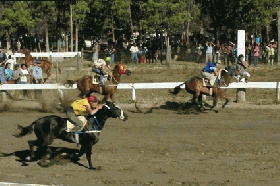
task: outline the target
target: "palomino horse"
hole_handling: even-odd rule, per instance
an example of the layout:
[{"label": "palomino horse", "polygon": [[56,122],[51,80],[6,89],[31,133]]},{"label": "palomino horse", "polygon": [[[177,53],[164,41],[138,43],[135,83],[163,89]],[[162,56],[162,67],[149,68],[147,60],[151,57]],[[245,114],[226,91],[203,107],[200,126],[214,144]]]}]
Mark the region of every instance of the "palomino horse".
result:
[{"label": "palomino horse", "polygon": [[[111,82],[107,81],[106,80],[105,85],[94,84],[92,83],[93,77],[88,75],[82,77],[77,80],[74,81],[70,80],[67,81],[66,85],[71,86],[73,85],[73,83],[77,82],[77,87],[80,91],[82,93],[78,96],[84,96],[88,97],[92,92],[98,93],[105,96],[102,100],[102,103],[104,103],[110,98],[112,102],[116,102],[115,101],[114,93],[116,92],[118,84],[120,83],[121,75],[125,74],[129,76],[131,75],[131,71],[127,69],[127,68],[124,64],[120,63],[118,64],[117,64],[113,70]],[[97,75],[93,78],[98,78]]]},{"label": "palomino horse", "polygon": [[[51,68],[52,64],[56,69],[57,67],[57,65],[50,62],[51,61],[45,60],[40,60],[41,64],[41,69],[42,67],[43,72],[45,72],[47,76],[46,77],[45,79],[44,77],[44,82],[46,82],[46,81],[49,77],[51,75],[50,70],[51,72]],[[25,54],[25,65],[27,69],[31,64],[32,66],[33,62],[36,58],[32,57],[32,55],[31,55],[29,50],[25,49],[23,49],[23,53]],[[59,73],[61,73],[61,71],[58,67]]]},{"label": "palomino horse", "polygon": [[[67,118],[62,118],[58,116],[52,115],[50,116],[46,116],[38,119],[28,126],[25,127],[18,125],[19,132],[13,136],[20,138],[34,131],[36,135],[37,139],[28,141],[30,149],[31,157],[26,158],[31,160],[39,159],[42,157],[35,157],[34,146],[38,147],[39,154],[43,154],[47,152],[52,154],[51,149],[47,146],[53,143],[54,139],[60,139],[67,142],[74,143],[73,138],[76,134],[73,132],[66,132]],[[91,157],[92,151],[92,146],[98,142],[99,138],[100,132],[104,126],[107,119],[110,118],[118,118],[124,121],[128,119],[128,116],[124,113],[122,109],[113,103],[107,101],[105,105],[100,109],[97,112],[94,116],[88,116],[88,120],[85,126],[79,134],[79,143],[81,146],[79,153],[76,157],[77,158],[81,157],[85,152],[87,158],[90,170],[95,168],[92,165]],[[43,150],[45,152],[39,152]]]},{"label": "palomino horse", "polygon": [[225,99],[225,102],[222,107],[223,108],[226,106],[229,101],[229,100],[226,96],[226,88],[219,88],[222,87],[227,87],[231,81],[232,77],[236,74],[235,73],[232,68],[233,67],[227,67],[221,71],[221,73],[220,86],[216,86],[212,87],[212,92],[209,87],[203,86],[203,82],[202,78],[197,77],[193,77],[185,82],[179,85],[174,88],[173,92],[169,92],[175,95],[176,95],[180,92],[181,88],[180,86],[185,85],[185,90],[189,93],[193,95],[193,97],[192,102],[195,103],[197,98],[198,99],[198,103],[202,106],[202,94],[213,97],[213,104],[211,107],[212,109],[217,106],[218,101],[219,97]]}]

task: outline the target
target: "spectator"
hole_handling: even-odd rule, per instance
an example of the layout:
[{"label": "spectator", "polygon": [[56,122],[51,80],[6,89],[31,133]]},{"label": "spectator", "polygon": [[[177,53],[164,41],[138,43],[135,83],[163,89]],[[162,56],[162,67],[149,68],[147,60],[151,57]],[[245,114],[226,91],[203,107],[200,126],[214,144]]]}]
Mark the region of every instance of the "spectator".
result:
[{"label": "spectator", "polygon": [[3,50],[2,49],[0,46],[0,83],[3,84],[5,83],[5,64],[7,60],[7,57],[5,53],[1,51]]},{"label": "spectator", "polygon": [[216,46],[212,43],[214,42],[210,42],[207,44],[206,42],[206,65],[208,62],[212,62],[213,58],[213,46]]},{"label": "spectator", "polygon": [[12,47],[11,49],[10,47],[8,51],[7,52],[8,57],[9,55],[13,55]]},{"label": "spectator", "polygon": [[140,58],[141,64],[144,64],[145,62],[146,55],[147,51],[147,47],[143,47],[140,51]]},{"label": "spectator", "polygon": [[249,77],[250,79],[250,75],[247,71],[248,66],[249,68],[249,64],[245,61],[244,60],[244,55],[240,54],[238,57],[238,61],[236,65],[236,68],[239,72],[240,76],[241,79],[239,80],[242,82],[244,82],[245,79],[245,82],[248,82]]},{"label": "spectator", "polygon": [[19,52],[21,49],[21,43],[18,39],[17,44],[17,51]]},{"label": "spectator", "polygon": [[14,73],[12,74],[14,74],[13,78],[14,84],[21,84],[21,77],[23,73],[22,73],[21,69],[20,69],[18,64],[15,64],[14,67]]},{"label": "spectator", "polygon": [[35,60],[36,66],[34,66],[32,74],[33,78],[33,83],[36,84],[41,84],[42,82],[43,77],[42,76],[42,71],[41,64],[40,60]]},{"label": "spectator", "polygon": [[233,42],[229,42],[228,49],[228,64],[231,63],[233,65],[235,61],[235,55],[234,48],[235,44]]},{"label": "spectator", "polygon": [[202,58],[202,55],[204,48],[201,43],[199,43],[197,49],[197,60],[196,58],[197,63],[200,63]]},{"label": "spectator", "polygon": [[224,57],[223,55],[224,60],[224,64],[229,66],[228,53],[228,47],[224,47],[223,53]]},{"label": "spectator", "polygon": [[20,78],[21,84],[27,84],[27,77],[30,75],[25,65],[26,64],[21,64],[21,68],[22,76]]},{"label": "spectator", "polygon": [[10,63],[6,63],[5,68],[5,80],[7,84],[13,84],[13,70],[11,68],[11,64]]},{"label": "spectator", "polygon": [[139,50],[137,46],[136,47],[136,43],[133,43],[133,47],[132,45],[131,48],[130,47],[132,61],[135,60],[136,60],[136,64],[137,63],[139,62],[138,55]]},{"label": "spectator", "polygon": [[109,54],[110,58],[110,64],[113,64],[115,59],[115,53],[116,51],[112,44],[111,43],[108,49]]},{"label": "spectator", "polygon": [[260,35],[257,35],[255,39],[255,41],[256,45],[260,45],[261,41]]},{"label": "spectator", "polygon": [[256,44],[254,50],[254,66],[257,67],[258,65],[259,51],[260,49],[258,44]]},{"label": "spectator", "polygon": [[14,59],[11,58],[11,55],[8,55],[8,59],[6,63],[10,63],[11,65],[11,69],[14,69],[14,64],[16,63]]},{"label": "spectator", "polygon": [[100,50],[100,46],[97,40],[96,41],[94,46],[93,47],[92,63],[93,62],[96,60],[98,60],[98,56],[99,58],[98,54]]},{"label": "spectator", "polygon": [[249,64],[250,65],[251,65],[252,59],[252,46],[250,43],[246,48],[246,53],[245,62],[246,60]]},{"label": "spectator", "polygon": [[[33,62],[37,65],[34,65],[32,75],[32,83],[35,84],[41,84],[42,82],[43,77],[42,75],[42,71],[41,64],[40,60],[37,59]],[[39,98],[40,95],[41,97],[42,91],[42,90],[35,89],[34,92],[34,96],[35,98]]]},{"label": "spectator", "polygon": [[274,57],[275,49],[274,49],[272,44],[270,44],[267,46],[266,47],[268,54],[268,59],[267,57],[268,62],[268,66],[269,64],[273,65],[274,59]]},{"label": "spectator", "polygon": [[215,64],[219,59],[220,61],[220,52],[222,49],[222,47],[218,41],[217,43],[214,47],[214,60]]}]

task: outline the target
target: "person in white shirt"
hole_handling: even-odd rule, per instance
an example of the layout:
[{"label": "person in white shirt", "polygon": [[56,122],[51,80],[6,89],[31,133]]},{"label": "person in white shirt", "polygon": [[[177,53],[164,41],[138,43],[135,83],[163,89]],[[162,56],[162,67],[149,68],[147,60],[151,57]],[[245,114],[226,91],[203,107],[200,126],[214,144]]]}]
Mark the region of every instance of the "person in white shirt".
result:
[{"label": "person in white shirt", "polygon": [[22,74],[20,77],[20,80],[21,84],[26,84],[27,82],[27,77],[30,76],[30,75],[27,69],[26,68],[25,64],[21,64],[21,68]]},{"label": "person in white shirt", "polygon": [[9,54],[8,59],[6,63],[10,63],[11,65],[11,69],[14,69],[14,65],[16,64],[15,60],[11,58],[11,54],[10,56]]},{"label": "person in white shirt", "polygon": [[132,61],[135,59],[137,63],[139,62],[138,55],[139,50],[137,46],[136,47],[136,43],[133,43],[133,47],[132,45],[131,48],[130,47]]}]

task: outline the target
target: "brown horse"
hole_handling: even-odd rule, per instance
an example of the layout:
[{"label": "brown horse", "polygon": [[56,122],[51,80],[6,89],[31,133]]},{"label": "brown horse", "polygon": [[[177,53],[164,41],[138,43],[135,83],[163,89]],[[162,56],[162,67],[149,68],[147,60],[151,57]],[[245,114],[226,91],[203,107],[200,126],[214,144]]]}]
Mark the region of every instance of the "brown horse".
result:
[{"label": "brown horse", "polygon": [[[44,77],[44,81],[45,83],[47,79],[48,79],[51,74],[50,72],[51,70],[52,64],[56,69],[57,67],[57,65],[47,60],[40,60],[41,64],[41,69],[42,67],[43,72],[45,72],[47,76],[46,77],[45,79]],[[31,55],[29,50],[25,49],[23,49],[23,53],[25,54],[25,65],[27,69],[30,65],[32,65],[34,60],[35,60],[37,59],[31,56],[33,55]],[[58,67],[59,73],[61,73],[61,71]]]},{"label": "brown horse", "polygon": [[212,109],[217,106],[217,105],[219,98],[221,98],[225,99],[225,102],[222,107],[223,108],[226,106],[229,101],[229,100],[226,96],[226,88],[219,88],[222,87],[227,87],[235,73],[232,68],[233,67],[227,67],[221,71],[221,77],[220,81],[219,86],[216,86],[212,87],[212,92],[211,94],[211,89],[205,86],[203,86],[203,82],[202,78],[198,77],[193,77],[185,82],[175,87],[173,91],[174,92],[170,91],[172,94],[176,95],[180,92],[181,88],[180,86],[185,85],[185,90],[189,93],[193,95],[192,103],[196,103],[196,99],[198,99],[198,103],[202,108],[202,95],[211,96],[213,97],[213,104],[210,109]]},{"label": "brown horse", "polygon": [[[70,80],[66,81],[68,82],[64,85],[71,86],[76,82],[77,82],[77,87],[80,91],[81,92],[79,96],[80,97],[84,96],[88,97],[92,92],[94,92],[105,96],[102,100],[102,103],[104,103],[110,98],[113,103],[115,103],[115,99],[114,94],[116,92],[118,84],[120,83],[121,76],[122,74],[131,75],[131,71],[127,69],[127,68],[124,64],[120,63],[115,66],[115,67],[112,74],[111,81],[106,81],[105,84],[106,85],[92,84],[93,76],[86,75],[74,81]],[[99,78],[99,76],[95,75],[94,78]]]}]

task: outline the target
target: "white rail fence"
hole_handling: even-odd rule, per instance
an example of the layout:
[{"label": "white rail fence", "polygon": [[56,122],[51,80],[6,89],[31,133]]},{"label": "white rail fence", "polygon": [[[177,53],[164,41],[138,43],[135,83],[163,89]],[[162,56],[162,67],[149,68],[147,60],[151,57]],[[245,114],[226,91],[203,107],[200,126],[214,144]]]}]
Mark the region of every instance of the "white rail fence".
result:
[{"label": "white rail fence", "polygon": [[[118,85],[118,89],[127,89],[132,90],[132,100],[136,101],[136,90],[139,89],[171,89],[183,83],[184,82],[159,82],[157,83],[121,83]],[[78,85],[74,84],[72,88],[71,86],[70,88],[62,84],[2,84],[4,85],[0,85],[0,91],[3,90],[20,90],[27,89],[25,90],[42,89],[54,89],[59,90],[63,95],[62,90],[67,90],[76,89]],[[278,101],[280,98],[280,89],[279,82],[249,82],[247,83],[230,83],[228,87],[222,87],[225,88],[257,88],[272,89],[276,89],[276,96]],[[184,88],[184,85],[182,85],[181,88]]]},{"label": "white rail fence", "polygon": [[[42,53],[38,52],[31,52],[32,57],[51,57],[49,56],[54,57],[74,57],[78,55],[80,56],[83,54],[80,52],[40,52]],[[25,57],[25,54],[21,53],[14,53],[11,57],[15,59],[17,57]]]}]

